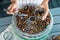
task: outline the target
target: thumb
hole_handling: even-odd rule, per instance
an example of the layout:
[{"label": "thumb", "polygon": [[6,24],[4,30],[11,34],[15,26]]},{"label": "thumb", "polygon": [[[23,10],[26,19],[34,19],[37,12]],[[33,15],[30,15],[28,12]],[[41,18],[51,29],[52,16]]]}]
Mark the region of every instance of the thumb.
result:
[{"label": "thumb", "polygon": [[44,15],[42,16],[42,20],[45,20],[47,16],[49,11],[46,11]]}]

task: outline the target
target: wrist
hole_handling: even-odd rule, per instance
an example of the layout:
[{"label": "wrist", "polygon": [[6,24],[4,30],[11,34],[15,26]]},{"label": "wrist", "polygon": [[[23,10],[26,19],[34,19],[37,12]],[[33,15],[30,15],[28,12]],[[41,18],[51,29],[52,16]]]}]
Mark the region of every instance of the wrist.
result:
[{"label": "wrist", "polygon": [[49,0],[44,0],[41,5],[44,5],[48,4]]},{"label": "wrist", "polygon": [[11,3],[16,3],[16,1],[15,0],[11,0]]}]

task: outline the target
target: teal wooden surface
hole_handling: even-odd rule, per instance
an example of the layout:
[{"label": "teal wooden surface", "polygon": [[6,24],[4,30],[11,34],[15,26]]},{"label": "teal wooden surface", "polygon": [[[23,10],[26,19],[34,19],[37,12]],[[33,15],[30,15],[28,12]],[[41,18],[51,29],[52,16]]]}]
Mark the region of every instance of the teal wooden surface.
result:
[{"label": "teal wooden surface", "polygon": [[0,27],[0,35],[1,33],[1,32],[5,30],[8,26],[7,24],[6,26],[4,26]]},{"label": "teal wooden surface", "polygon": [[60,24],[56,24],[58,25],[53,25],[53,27],[51,33],[58,32],[60,32]]},{"label": "teal wooden surface", "polygon": [[10,17],[0,18],[0,33],[5,30],[8,26],[9,25],[11,24],[12,19],[11,15]]},{"label": "teal wooden surface", "polygon": [[1,25],[10,24],[12,20],[12,16],[8,17],[2,18],[0,18],[0,27]]},{"label": "teal wooden surface", "polygon": [[50,10],[52,14],[52,15],[56,15],[60,14],[60,7],[58,8],[50,9]]},{"label": "teal wooden surface", "polygon": [[59,23],[60,23],[60,16],[55,16],[53,17],[54,23],[54,24]]}]

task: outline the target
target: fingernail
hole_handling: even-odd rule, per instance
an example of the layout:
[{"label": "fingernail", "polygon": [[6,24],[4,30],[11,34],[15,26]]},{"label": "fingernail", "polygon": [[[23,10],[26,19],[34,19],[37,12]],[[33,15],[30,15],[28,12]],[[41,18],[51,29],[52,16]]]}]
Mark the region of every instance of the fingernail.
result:
[{"label": "fingernail", "polygon": [[43,20],[44,20],[44,18],[40,19]]},{"label": "fingernail", "polygon": [[47,17],[42,17],[41,21],[42,20],[45,20],[46,18]]}]

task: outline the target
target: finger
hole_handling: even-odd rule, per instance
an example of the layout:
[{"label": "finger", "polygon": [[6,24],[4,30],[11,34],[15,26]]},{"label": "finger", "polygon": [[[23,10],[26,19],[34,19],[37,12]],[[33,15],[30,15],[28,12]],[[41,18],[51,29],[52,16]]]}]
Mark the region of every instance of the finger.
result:
[{"label": "finger", "polygon": [[13,9],[11,8],[16,4],[15,3],[11,4],[8,8],[8,10],[9,10]]},{"label": "finger", "polygon": [[9,11],[9,12],[6,13],[8,14],[12,14],[16,11],[14,9],[14,12]]},{"label": "finger", "polygon": [[42,20],[45,20],[47,16],[48,15],[44,15],[42,18]]},{"label": "finger", "polygon": [[9,11],[12,7],[12,3],[8,8]]},{"label": "finger", "polygon": [[42,16],[42,20],[45,20],[47,16],[49,11],[46,11],[43,17]]},{"label": "finger", "polygon": [[9,11],[7,11],[7,14],[11,14],[13,12],[10,11],[12,7],[13,4],[11,4],[8,8]]},{"label": "finger", "polygon": [[16,4],[12,5],[11,10],[10,8],[9,12],[6,13],[8,14],[13,14],[14,11],[16,11],[16,5],[14,5]]},{"label": "finger", "polygon": [[10,11],[13,12],[16,10],[16,4],[14,4]]}]

